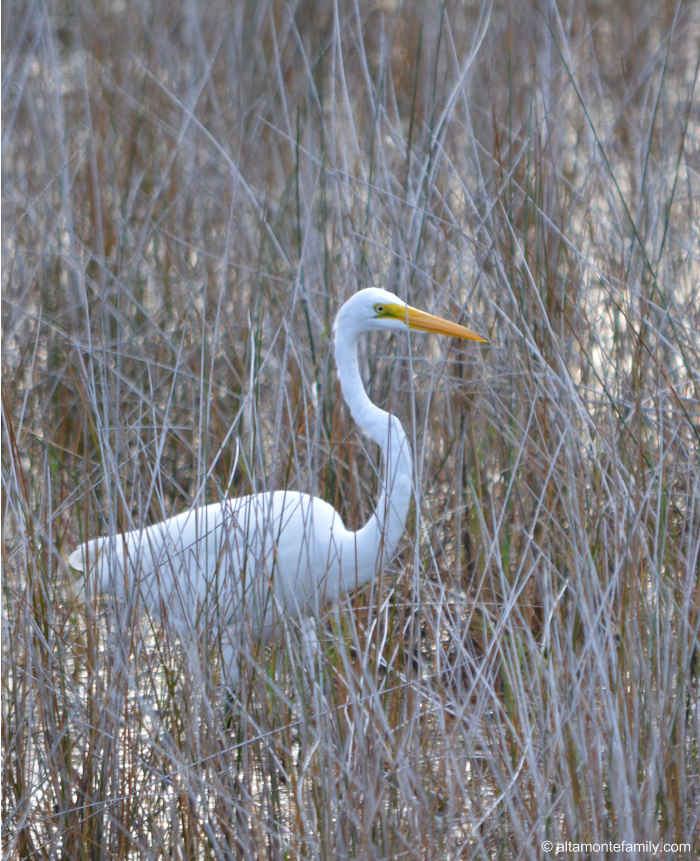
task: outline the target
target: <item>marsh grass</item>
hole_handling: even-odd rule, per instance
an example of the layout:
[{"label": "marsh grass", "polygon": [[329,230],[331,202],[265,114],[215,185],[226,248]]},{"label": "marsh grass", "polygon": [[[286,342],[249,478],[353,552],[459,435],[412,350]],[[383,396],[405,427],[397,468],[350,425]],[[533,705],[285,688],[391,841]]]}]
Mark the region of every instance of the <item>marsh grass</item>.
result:
[{"label": "marsh grass", "polygon": [[[9,1],[3,4],[3,573],[2,776],[3,844],[6,858],[539,858],[542,841],[686,843],[688,859],[700,851],[698,663],[700,516],[700,122],[698,76],[700,17],[693,3],[454,4],[105,2],[89,4]],[[287,623],[278,644],[248,652],[235,703],[223,697],[217,637],[205,627],[187,643],[131,603],[80,603],[65,558],[79,541],[161,520],[192,505],[280,486],[310,491],[335,504],[348,524],[362,525],[377,493],[378,452],[357,434],[340,396],[331,355],[332,319],[344,298],[367,285],[388,287],[417,306],[467,323],[490,337],[487,347],[463,347],[427,336],[367,339],[361,356],[372,398],[399,414],[413,441],[417,484],[403,550],[375,583],[320,613],[317,679],[305,672],[296,622]]]}]

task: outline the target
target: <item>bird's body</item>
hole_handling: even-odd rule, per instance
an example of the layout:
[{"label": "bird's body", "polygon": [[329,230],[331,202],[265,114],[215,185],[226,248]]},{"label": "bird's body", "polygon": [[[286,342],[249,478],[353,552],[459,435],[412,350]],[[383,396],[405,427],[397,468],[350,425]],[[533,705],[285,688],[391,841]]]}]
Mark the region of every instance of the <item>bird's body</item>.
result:
[{"label": "bird's body", "polygon": [[418,328],[475,340],[485,340],[470,330],[412,309],[391,293],[371,288],[357,293],[339,311],[335,325],[335,354],[343,395],[357,424],[379,444],[383,455],[383,487],[375,512],[366,525],[357,532],[348,530],[333,507],[319,498],[292,491],[279,491],[236,498],[194,509],[154,525],[118,536],[97,538],[79,547],[69,558],[69,565],[85,573],[86,593],[105,592],[121,597],[137,597],[150,611],[186,634],[208,624],[224,635],[224,665],[231,685],[238,680],[237,652],[243,630],[264,642],[273,637],[280,618],[299,616],[313,606],[318,607],[373,579],[383,561],[393,558],[404,530],[412,493],[412,454],[400,420],[371,403],[362,383],[357,356],[357,341],[365,331]]}]

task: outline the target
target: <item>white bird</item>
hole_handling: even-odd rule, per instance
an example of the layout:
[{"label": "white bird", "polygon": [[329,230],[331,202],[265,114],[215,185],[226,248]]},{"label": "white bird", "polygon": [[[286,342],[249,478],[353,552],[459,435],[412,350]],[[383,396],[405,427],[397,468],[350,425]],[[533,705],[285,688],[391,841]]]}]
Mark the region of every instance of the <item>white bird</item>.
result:
[{"label": "white bird", "polygon": [[413,329],[482,342],[487,340],[472,330],[411,307],[389,291],[372,288],[359,291],[341,307],[334,324],[335,358],[343,396],[357,425],[381,447],[383,464],[383,487],[373,516],[358,532],[348,530],[330,503],[307,494],[285,490],[241,497],[187,511],[163,522],[113,537],[99,537],[80,546],[68,558],[69,565],[83,573],[86,598],[99,592],[139,600],[156,616],[186,636],[208,624],[222,637],[224,670],[228,684],[235,687],[239,677],[239,653],[244,632],[263,643],[274,635],[281,617],[298,617],[313,607],[320,607],[375,577],[382,563],[393,558],[404,531],[412,493],[412,453],[400,419],[372,404],[364,388],[356,353],[360,336],[371,331],[406,331]]}]

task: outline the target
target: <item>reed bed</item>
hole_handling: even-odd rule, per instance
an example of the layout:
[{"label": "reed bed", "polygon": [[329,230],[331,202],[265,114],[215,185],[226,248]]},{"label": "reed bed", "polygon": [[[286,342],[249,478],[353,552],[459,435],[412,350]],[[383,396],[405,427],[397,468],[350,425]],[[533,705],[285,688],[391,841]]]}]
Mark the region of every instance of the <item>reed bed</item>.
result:
[{"label": "reed bed", "polygon": [[[511,859],[555,857],[557,843],[592,844],[565,857],[694,858],[700,854],[699,724],[700,514],[700,13],[692,2],[323,3],[5,0],[2,25],[2,348],[2,801],[4,858],[98,859]],[[362,526],[377,495],[378,452],[357,431],[343,404],[332,359],[332,320],[342,301],[364,286],[387,287],[417,306],[483,331],[490,344],[465,346],[424,335],[367,338],[361,357],[371,397],[400,416],[413,442],[416,488],[403,549],[374,584],[317,613],[320,647],[315,678],[305,669],[297,622],[286,620],[280,641],[249,653],[234,702],[224,696],[217,636],[205,627],[187,643],[132,601],[81,601],[65,557],[81,540],[141,526],[226,496],[284,487],[313,492],[337,506],[347,524]],[[619,854],[598,844],[650,842],[668,849],[628,848]]]}]

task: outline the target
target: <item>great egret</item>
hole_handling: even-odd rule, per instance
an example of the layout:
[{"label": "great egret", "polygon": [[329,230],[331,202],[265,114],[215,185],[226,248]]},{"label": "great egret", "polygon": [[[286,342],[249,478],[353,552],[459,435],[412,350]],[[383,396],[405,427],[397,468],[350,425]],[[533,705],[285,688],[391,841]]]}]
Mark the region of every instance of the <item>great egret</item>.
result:
[{"label": "great egret", "polygon": [[383,463],[383,486],[373,517],[357,532],[348,530],[331,504],[307,494],[284,490],[242,497],[194,509],[151,526],[120,535],[93,539],[75,550],[67,560],[72,567],[85,573],[84,582],[87,595],[104,592],[141,601],[151,612],[183,633],[189,634],[208,623],[222,636],[224,669],[230,685],[236,686],[239,674],[238,655],[244,630],[263,643],[270,639],[280,616],[299,616],[312,606],[320,606],[374,578],[382,561],[392,559],[404,530],[412,492],[412,454],[400,420],[371,403],[362,382],[357,354],[358,339],[366,332],[420,330],[476,341],[487,341],[472,330],[416,309],[384,289],[367,288],[353,295],[339,310],[334,327],[335,357],[342,393],[356,423],[381,447]]}]

